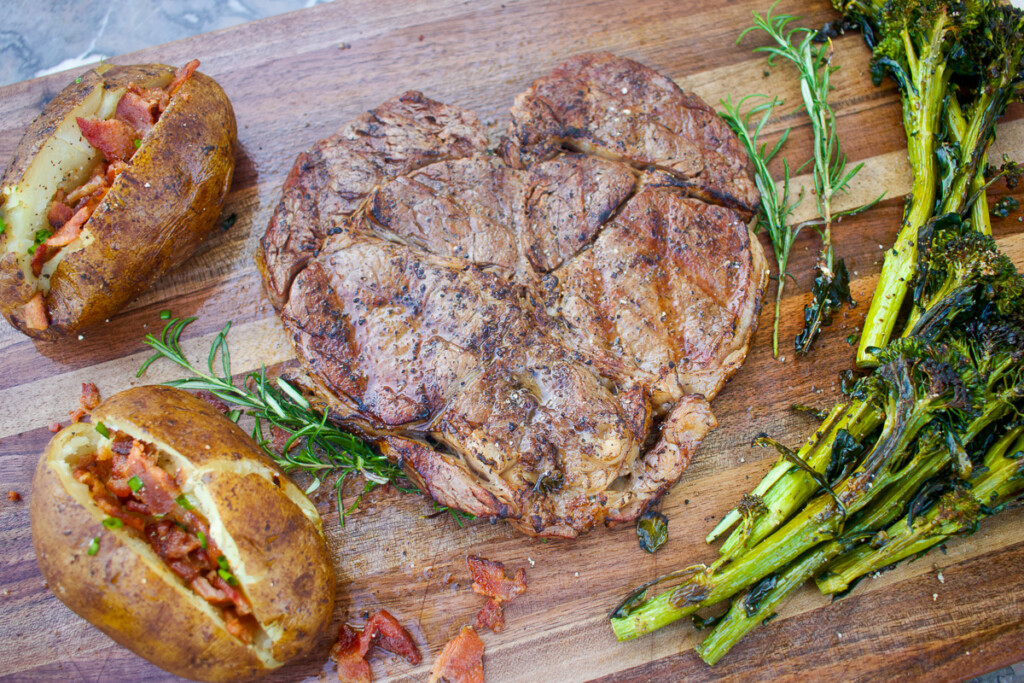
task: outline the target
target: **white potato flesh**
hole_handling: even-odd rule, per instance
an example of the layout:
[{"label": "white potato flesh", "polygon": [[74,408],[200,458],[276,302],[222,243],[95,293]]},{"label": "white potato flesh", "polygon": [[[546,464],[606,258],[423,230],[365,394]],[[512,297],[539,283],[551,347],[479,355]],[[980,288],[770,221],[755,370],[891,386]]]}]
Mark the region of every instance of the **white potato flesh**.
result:
[{"label": "white potato flesh", "polygon": [[[6,251],[18,254],[21,268],[28,282],[36,284],[37,280],[31,269],[32,256],[28,253],[39,230],[50,229],[47,212],[58,189],[69,192],[86,181],[102,158],[100,152],[85,139],[77,124],[76,117],[108,119],[114,116],[117,104],[125,92],[124,88],[105,90],[101,83],[84,97],[80,104],[69,113],[43,145],[17,184],[2,188],[4,202],[0,210],[7,232]],[[40,287],[44,291],[48,290],[49,278],[64,253],[77,250],[92,238],[83,230],[79,238],[65,247],[47,263]]]}]

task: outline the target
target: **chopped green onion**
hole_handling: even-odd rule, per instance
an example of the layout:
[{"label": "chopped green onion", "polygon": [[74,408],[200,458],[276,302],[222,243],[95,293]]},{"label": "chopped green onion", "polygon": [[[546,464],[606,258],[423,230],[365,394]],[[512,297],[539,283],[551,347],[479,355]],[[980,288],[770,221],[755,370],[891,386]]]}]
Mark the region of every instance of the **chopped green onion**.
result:
[{"label": "chopped green onion", "polygon": [[238,582],[236,578],[228,571],[225,569],[219,569],[218,573],[221,578],[231,586],[237,586]]},{"label": "chopped green onion", "polygon": [[82,77],[77,77],[75,81],[76,84],[80,84],[82,81]]},{"label": "chopped green onion", "polygon": [[161,320],[167,320],[171,318],[172,313],[169,309],[165,309],[160,312],[159,316]]},{"label": "chopped green onion", "polygon": [[123,527],[123,523],[121,519],[114,517],[106,517],[102,522],[103,526],[109,529],[118,529]]},{"label": "chopped green onion", "polygon": [[129,487],[133,492],[137,492],[143,488],[144,488],[144,483],[136,476],[132,476],[127,483]]},{"label": "chopped green onion", "polygon": [[99,433],[105,438],[110,438],[110,433],[107,427],[101,422],[97,422],[95,425],[95,430]]},{"label": "chopped green onion", "polygon": [[194,510],[194,506],[192,504],[183,493],[176,497],[175,501],[178,505],[187,510]]},{"label": "chopped green onion", "polygon": [[99,537],[94,537],[91,541],[87,551],[87,556],[94,556],[98,553],[99,547]]},{"label": "chopped green onion", "polygon": [[1,216],[0,219],[0,234],[4,233],[6,229],[6,225]]},{"label": "chopped green onion", "polygon": [[222,555],[217,558],[217,562],[219,566],[222,570],[227,571],[228,569],[228,564],[225,556]]},{"label": "chopped green onion", "polygon": [[133,142],[135,148],[138,149],[141,145],[141,140],[139,139],[135,139]]},{"label": "chopped green onion", "polygon": [[206,535],[200,531],[196,534],[202,549],[208,549],[208,543]]}]

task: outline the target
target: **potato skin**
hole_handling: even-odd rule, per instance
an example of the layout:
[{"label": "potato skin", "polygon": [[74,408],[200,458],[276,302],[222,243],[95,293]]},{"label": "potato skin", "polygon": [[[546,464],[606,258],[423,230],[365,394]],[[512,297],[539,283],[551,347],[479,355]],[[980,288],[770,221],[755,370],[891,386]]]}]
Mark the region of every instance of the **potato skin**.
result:
[{"label": "potato skin", "polygon": [[[317,517],[314,524],[278,487],[258,474],[239,474],[237,465],[257,461],[277,473],[283,486],[287,479],[241,430],[212,407],[182,390],[157,385],[134,388],[111,397],[93,412],[93,420],[135,424],[141,438],[170,445],[200,469],[194,475],[213,497],[226,532],[235,540],[247,573],[257,580],[245,588],[261,625],[274,624],[284,631],[273,647],[274,658],[282,663],[308,651],[332,616],[335,594],[335,578],[329,553]],[[54,436],[35,471],[31,504],[32,535],[39,565],[51,589],[67,606],[123,646],[175,675],[206,681],[229,681],[256,677],[270,672],[252,652],[183,596],[191,591],[167,568],[156,571],[66,491],[52,464],[74,433],[94,429],[92,425],[75,424]],[[88,557],[87,549],[94,536],[100,538],[98,554]]]},{"label": "potato skin", "polygon": [[[96,239],[85,248],[66,255],[53,273],[45,300],[51,325],[42,331],[27,329],[21,308],[36,291],[34,286],[26,282],[15,257],[7,253],[0,260],[0,312],[21,332],[41,339],[54,340],[110,317],[158,278],[187,259],[216,225],[233,177],[237,133],[233,108],[216,81],[197,71],[182,85],[167,108],[85,226]],[[101,74],[91,71],[57,95],[26,131],[0,186],[17,185],[40,147],[65,117],[98,82],[114,88],[134,82],[141,85],[174,74],[174,67],[157,64],[110,67]]]}]

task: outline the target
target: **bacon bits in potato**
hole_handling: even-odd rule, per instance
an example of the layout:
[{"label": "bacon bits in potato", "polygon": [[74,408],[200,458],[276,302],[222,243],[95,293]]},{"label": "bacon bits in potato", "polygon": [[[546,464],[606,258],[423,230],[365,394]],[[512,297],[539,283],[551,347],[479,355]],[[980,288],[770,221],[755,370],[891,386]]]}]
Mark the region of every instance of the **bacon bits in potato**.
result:
[{"label": "bacon bits in potato", "polygon": [[205,402],[181,390],[163,386],[145,386],[121,392],[101,403],[91,414],[92,423],[74,423],[54,436],[36,468],[31,501],[31,527],[38,563],[49,586],[66,605],[123,646],[176,675],[203,681],[229,681],[257,677],[308,651],[331,618],[335,596],[334,573],[318,513],[310,501],[233,422]]},{"label": "bacon bits in potato", "polygon": [[150,285],[155,279],[187,259],[216,224],[231,183],[235,161],[236,127],[233,109],[217,82],[196,70],[198,60],[177,69],[164,65],[100,66],[69,85],[54,98],[26,132],[0,185],[0,311],[20,332],[51,341],[108,318]]}]

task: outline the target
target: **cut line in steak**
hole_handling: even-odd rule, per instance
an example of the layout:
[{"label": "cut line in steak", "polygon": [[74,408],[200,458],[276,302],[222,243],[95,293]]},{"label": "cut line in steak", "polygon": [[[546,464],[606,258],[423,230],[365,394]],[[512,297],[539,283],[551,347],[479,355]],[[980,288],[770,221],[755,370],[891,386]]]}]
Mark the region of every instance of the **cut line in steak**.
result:
[{"label": "cut line in steak", "polygon": [[517,98],[508,132],[495,155],[474,115],[411,92],[381,104],[298,158],[256,256],[268,292],[288,331],[303,369],[299,382],[328,403],[332,420],[367,437],[437,502],[478,516],[501,517],[529,535],[573,537],[599,524],[634,520],[676,482],[707,432],[717,425],[708,403],[743,362],[755,327],[768,271],[761,248],[742,220],[758,207],[748,162],[732,134],[705,103],[641,64],[604,53],[573,57]]}]

